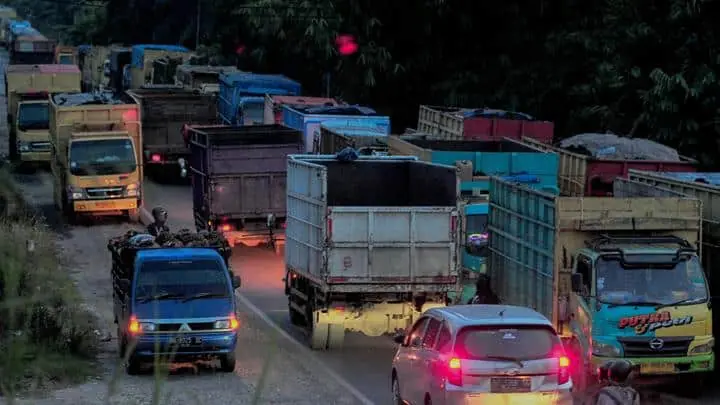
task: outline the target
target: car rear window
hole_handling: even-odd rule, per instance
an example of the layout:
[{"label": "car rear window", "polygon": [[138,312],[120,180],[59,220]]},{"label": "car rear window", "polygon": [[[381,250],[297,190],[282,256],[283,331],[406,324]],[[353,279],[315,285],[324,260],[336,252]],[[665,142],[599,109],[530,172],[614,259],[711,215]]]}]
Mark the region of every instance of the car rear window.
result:
[{"label": "car rear window", "polygon": [[556,348],[560,346],[560,341],[555,332],[550,328],[541,326],[511,325],[500,325],[498,326],[476,326],[463,328],[458,333],[455,345],[455,353],[463,359],[476,360],[491,360],[498,357],[508,357],[518,360],[533,360],[554,357]]}]

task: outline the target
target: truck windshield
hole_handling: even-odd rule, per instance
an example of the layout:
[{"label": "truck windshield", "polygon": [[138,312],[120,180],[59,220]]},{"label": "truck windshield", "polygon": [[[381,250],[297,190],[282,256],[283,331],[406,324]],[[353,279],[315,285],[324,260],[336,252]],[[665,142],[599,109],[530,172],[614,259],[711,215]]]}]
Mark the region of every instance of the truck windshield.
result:
[{"label": "truck windshield", "polygon": [[69,152],[70,174],[78,176],[111,175],[133,173],[136,169],[136,161],[134,148],[130,139],[97,139],[93,140],[76,140],[71,143]]},{"label": "truck windshield", "polygon": [[[598,299],[602,302],[615,305],[632,304],[663,305],[676,303],[687,304],[695,304],[707,301],[708,295],[705,277],[697,256],[686,256],[673,266],[671,265],[674,255],[651,255],[629,254],[625,258],[634,263],[632,267],[624,267],[617,256],[601,257],[596,262],[596,282]],[[668,266],[654,266],[649,263],[656,262],[667,258]],[[637,265],[643,261],[648,261],[648,266]]]},{"label": "truck windshield", "polygon": [[242,111],[243,125],[254,125],[263,124],[264,120],[264,103],[262,102],[251,101],[243,104]]},{"label": "truck windshield", "polygon": [[38,130],[49,129],[49,103],[21,103],[18,108],[18,129],[22,131],[35,129]]},{"label": "truck windshield", "polygon": [[488,220],[488,214],[475,214],[466,216],[466,233],[467,235],[465,248],[468,254],[475,256],[483,257],[487,256],[488,234],[487,232]]},{"label": "truck windshield", "polygon": [[74,63],[74,59],[72,54],[60,54],[58,59],[59,63],[60,64],[69,65],[73,65]]},{"label": "truck windshield", "polygon": [[201,294],[215,298],[229,295],[230,289],[227,279],[227,272],[218,260],[203,260],[169,261],[151,260],[143,263],[138,271],[135,289],[135,300],[146,301],[155,297],[167,297],[175,299],[182,299]]}]

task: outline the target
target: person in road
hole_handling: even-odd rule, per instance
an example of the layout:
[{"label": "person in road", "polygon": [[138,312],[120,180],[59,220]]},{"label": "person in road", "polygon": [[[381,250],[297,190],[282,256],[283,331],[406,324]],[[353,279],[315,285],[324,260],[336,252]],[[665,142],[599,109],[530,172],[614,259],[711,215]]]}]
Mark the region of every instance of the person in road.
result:
[{"label": "person in road", "polygon": [[149,234],[155,237],[159,236],[162,233],[166,233],[170,232],[169,228],[166,224],[168,215],[166,210],[161,207],[157,207],[152,210],[152,215],[154,222],[148,225],[147,230]]},{"label": "person in road", "polygon": [[490,284],[490,278],[484,274],[480,274],[476,283],[476,290],[475,294],[467,303],[471,305],[484,304],[500,304],[500,301],[496,294],[492,290]]},{"label": "person in road", "polygon": [[625,360],[616,360],[609,366],[608,375],[608,381],[607,385],[599,390],[597,398],[596,405],[640,405],[640,395],[634,388],[629,385],[629,378],[633,368],[631,364]]}]

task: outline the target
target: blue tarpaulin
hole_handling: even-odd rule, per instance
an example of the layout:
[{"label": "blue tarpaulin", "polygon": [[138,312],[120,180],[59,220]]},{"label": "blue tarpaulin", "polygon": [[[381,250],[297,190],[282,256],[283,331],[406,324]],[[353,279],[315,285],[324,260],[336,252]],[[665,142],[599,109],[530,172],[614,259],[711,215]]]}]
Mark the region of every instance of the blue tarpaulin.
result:
[{"label": "blue tarpaulin", "polygon": [[148,44],[144,45],[136,45],[132,46],[131,51],[131,66],[139,68],[143,67],[145,51],[148,50],[156,50],[172,52],[191,52],[187,48],[182,46],[176,45],[165,45]]}]

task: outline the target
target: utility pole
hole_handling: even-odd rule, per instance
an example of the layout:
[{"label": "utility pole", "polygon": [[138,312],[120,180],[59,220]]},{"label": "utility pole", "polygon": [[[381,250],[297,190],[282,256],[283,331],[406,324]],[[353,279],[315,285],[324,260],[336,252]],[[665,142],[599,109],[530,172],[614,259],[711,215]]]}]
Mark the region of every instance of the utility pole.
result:
[{"label": "utility pole", "polygon": [[201,0],[197,0],[196,21],[196,44],[195,49],[197,52],[198,46],[199,48],[200,36],[200,28],[201,6]]}]

